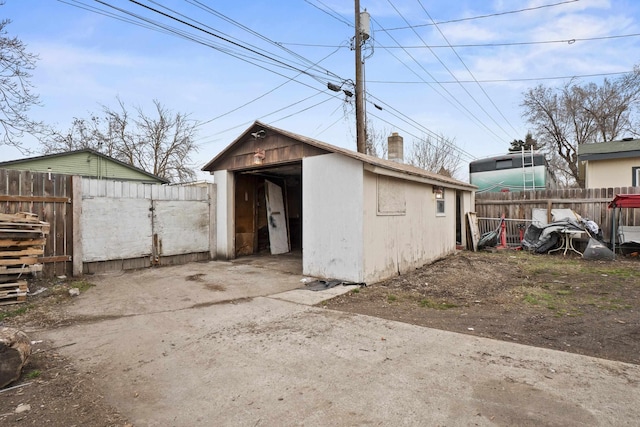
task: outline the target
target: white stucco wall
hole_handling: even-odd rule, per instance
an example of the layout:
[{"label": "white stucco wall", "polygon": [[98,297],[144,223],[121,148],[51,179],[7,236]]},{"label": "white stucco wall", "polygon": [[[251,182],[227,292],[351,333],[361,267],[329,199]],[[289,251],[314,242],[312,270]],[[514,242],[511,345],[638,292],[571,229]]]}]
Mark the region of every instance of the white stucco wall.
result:
[{"label": "white stucco wall", "polygon": [[[372,283],[399,273],[403,273],[455,251],[456,211],[456,197],[455,190],[445,188],[445,215],[436,215],[436,200],[431,185],[399,179],[394,179],[397,197],[403,197],[405,202],[405,214],[385,214],[379,212],[380,197],[385,197],[384,192],[379,192],[379,175],[365,171],[364,182],[364,281]],[[470,196],[466,196],[466,202],[470,202]],[[393,203],[399,204],[397,200]]]},{"label": "white stucco wall", "polygon": [[588,162],[585,172],[585,188],[603,188],[626,187],[632,186],[632,167],[640,167],[640,158],[630,158],[628,159],[617,159],[592,161]]},{"label": "white stucco wall", "polygon": [[363,166],[361,162],[338,154],[328,154],[303,159],[302,175],[303,191],[303,274],[318,277],[355,281],[359,282],[364,280],[363,267],[363,224],[362,220],[363,202]]},{"label": "white stucco wall", "polygon": [[231,259],[235,257],[235,237],[234,232],[235,228],[234,205],[234,178],[233,173],[224,170],[214,172],[214,181],[217,187],[216,204],[216,238],[217,240],[216,259]]}]

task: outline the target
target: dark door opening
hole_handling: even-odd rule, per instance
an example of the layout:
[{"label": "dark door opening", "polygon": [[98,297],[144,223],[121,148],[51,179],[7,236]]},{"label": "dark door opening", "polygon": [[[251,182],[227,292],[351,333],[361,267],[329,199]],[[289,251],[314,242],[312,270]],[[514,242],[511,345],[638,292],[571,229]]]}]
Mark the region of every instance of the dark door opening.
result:
[{"label": "dark door opening", "polygon": [[[235,175],[235,239],[236,257],[240,256],[258,254],[272,254],[272,245],[279,247],[279,254],[286,250],[282,239],[288,240],[288,250],[293,251],[301,251],[302,247],[302,165],[299,163],[269,168],[238,172]],[[278,204],[278,197],[269,197],[268,188],[278,196],[281,191],[281,204]],[[285,231],[281,224],[287,225]]]}]

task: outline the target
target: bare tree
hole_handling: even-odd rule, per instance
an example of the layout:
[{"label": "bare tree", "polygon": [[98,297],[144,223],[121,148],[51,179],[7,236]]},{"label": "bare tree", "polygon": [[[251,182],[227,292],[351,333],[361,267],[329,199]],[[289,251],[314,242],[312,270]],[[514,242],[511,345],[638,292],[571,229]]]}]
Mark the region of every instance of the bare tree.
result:
[{"label": "bare tree", "polygon": [[588,143],[605,142],[614,140],[633,130],[632,124],[640,101],[640,68],[635,67],[634,72],[613,81],[606,79],[600,87],[594,83],[582,85],[573,80],[558,88],[552,88],[540,85],[525,92],[521,106],[525,109],[523,115],[533,127],[538,141],[542,148],[558,157],[559,167],[568,171],[572,180],[582,186],[583,182],[578,166],[577,158],[579,145]]},{"label": "bare tree", "polygon": [[387,158],[388,151],[388,147],[387,136],[389,133],[385,128],[381,131],[376,130],[374,126],[369,122],[367,124],[367,128],[365,146],[366,154],[383,159]]},{"label": "bare tree", "polygon": [[198,148],[194,140],[197,123],[184,114],[171,112],[158,101],[154,100],[155,116],[148,115],[139,107],[135,108],[135,117],[131,117],[124,103],[118,98],[119,109],[115,110],[103,105],[101,115],[93,114],[87,119],[75,118],[69,130],[64,133],[56,132],[42,144],[44,153],[53,153],[86,148],[90,148],[109,156],[174,182],[182,182],[193,180],[195,176],[190,157]]},{"label": "bare tree", "polygon": [[423,136],[421,139],[413,140],[413,146],[407,157],[407,162],[412,165],[432,172],[442,174],[450,177],[454,177],[458,171],[461,161],[461,154],[455,145],[455,140],[447,138],[443,135],[439,135],[434,138],[430,136]]},{"label": "bare tree", "polygon": [[33,93],[33,87],[30,82],[31,72],[35,67],[37,56],[27,52],[25,43],[15,37],[7,37],[6,26],[12,22],[4,18],[0,23],[0,129],[2,133],[1,144],[10,145],[21,149],[21,143],[19,139],[26,133],[37,135],[42,132],[43,124],[29,119],[27,113],[31,107],[38,104],[38,96]]}]

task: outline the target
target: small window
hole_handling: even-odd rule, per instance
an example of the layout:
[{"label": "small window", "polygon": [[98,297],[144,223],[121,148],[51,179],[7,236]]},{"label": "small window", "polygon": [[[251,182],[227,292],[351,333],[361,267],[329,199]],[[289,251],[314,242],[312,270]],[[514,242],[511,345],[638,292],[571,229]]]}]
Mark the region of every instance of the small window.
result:
[{"label": "small window", "polygon": [[502,160],[496,160],[496,169],[508,169],[513,167],[513,159],[506,159]]},{"label": "small window", "polygon": [[640,166],[638,167],[632,167],[632,186],[640,186]]},{"label": "small window", "polygon": [[435,196],[436,204],[436,215],[439,216],[444,216],[445,214],[445,197],[444,188],[442,187],[433,187],[433,191]]}]

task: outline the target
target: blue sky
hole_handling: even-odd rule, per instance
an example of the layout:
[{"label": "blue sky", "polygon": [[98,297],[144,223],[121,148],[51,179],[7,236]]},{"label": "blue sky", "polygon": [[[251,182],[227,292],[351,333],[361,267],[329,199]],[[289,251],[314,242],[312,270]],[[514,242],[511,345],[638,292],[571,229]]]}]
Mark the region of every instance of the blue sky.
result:
[{"label": "blue sky", "polygon": [[[353,108],[342,93],[327,91],[327,81],[349,89],[354,77],[354,52],[348,48],[353,35],[354,3],[344,0],[225,1],[137,0],[221,36],[216,37],[162,16],[127,0],[5,0],[0,13],[13,21],[7,28],[9,35],[19,37],[39,59],[32,81],[43,105],[33,108],[30,116],[66,130],[74,117],[86,117],[104,105],[115,106],[117,96],[129,107],[140,106],[150,114],[154,98],[174,112],[187,113],[199,123],[197,138],[201,150],[192,157],[198,170],[256,120],[355,151],[355,126]],[[405,150],[410,150],[413,140],[434,133],[454,139],[465,161],[506,152],[511,139],[523,139],[529,128],[522,118],[522,92],[540,83],[550,86],[562,85],[572,76],[630,72],[640,61],[640,3],[633,0],[560,0],[498,1],[361,0],[361,7],[371,14],[372,39],[364,51],[370,55],[365,63],[368,120],[378,133],[398,132],[405,137]],[[91,7],[125,16],[105,3],[181,30],[216,48],[159,31],[135,25],[84,9]],[[8,161],[22,156],[17,150],[0,146],[0,158]],[[601,82],[604,76],[580,77],[581,81]],[[26,137],[24,144],[37,151],[37,144]],[[465,166],[458,177],[466,180]]]}]

